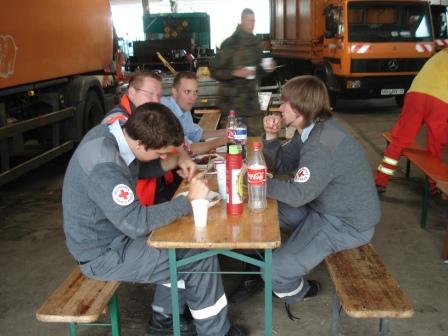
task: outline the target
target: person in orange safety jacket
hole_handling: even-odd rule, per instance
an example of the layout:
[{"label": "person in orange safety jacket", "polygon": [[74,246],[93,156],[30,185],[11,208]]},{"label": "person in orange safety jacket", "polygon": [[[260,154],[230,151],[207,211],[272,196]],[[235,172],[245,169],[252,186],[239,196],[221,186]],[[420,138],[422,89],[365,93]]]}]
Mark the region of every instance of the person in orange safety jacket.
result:
[{"label": "person in orange safety jacket", "polygon": [[[161,83],[162,79],[158,74],[151,72],[138,72],[130,79],[127,94],[123,95],[120,100],[120,104],[116,105],[105,117],[101,123],[111,124],[118,120],[123,125],[136,108],[145,103],[152,102],[160,102],[162,87]],[[161,201],[165,201],[169,200],[181,181],[181,179],[170,171],[165,174],[164,179],[148,178],[150,179],[141,178],[137,180],[136,189],[136,193],[142,205],[150,206],[156,203],[156,191],[163,188],[163,191],[157,194],[162,194]],[[187,155],[185,152],[180,155]]]}]

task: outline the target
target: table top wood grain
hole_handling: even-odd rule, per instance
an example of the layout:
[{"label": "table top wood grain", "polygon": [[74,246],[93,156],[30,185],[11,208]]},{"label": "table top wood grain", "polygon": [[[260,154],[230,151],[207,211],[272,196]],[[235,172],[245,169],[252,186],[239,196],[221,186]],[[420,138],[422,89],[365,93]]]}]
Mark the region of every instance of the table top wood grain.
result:
[{"label": "table top wood grain", "polygon": [[[268,199],[268,205],[265,211],[258,213],[252,212],[247,206],[247,200],[245,201],[243,213],[240,215],[227,215],[226,208],[226,203],[223,199],[217,204],[208,209],[208,219],[207,226],[203,228],[199,228],[195,227],[192,214],[180,218],[168,225],[153,231],[148,238],[148,245],[155,248],[187,248],[210,249],[273,249],[279,246],[281,242],[277,206],[277,201]],[[217,191],[217,186],[216,175],[207,175],[210,190]],[[186,182],[179,187],[178,193],[187,190]]]}]

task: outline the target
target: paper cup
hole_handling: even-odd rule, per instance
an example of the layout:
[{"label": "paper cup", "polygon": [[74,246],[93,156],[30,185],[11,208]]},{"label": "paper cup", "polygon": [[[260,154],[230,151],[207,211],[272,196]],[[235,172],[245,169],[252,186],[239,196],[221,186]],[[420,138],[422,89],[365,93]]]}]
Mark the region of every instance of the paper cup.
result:
[{"label": "paper cup", "polygon": [[261,66],[262,66],[264,70],[268,71],[273,69],[273,62],[274,62],[272,57],[265,57],[267,58],[262,58],[262,61]]},{"label": "paper cup", "polygon": [[221,194],[222,199],[226,200],[227,195],[226,194],[226,168],[225,161],[218,163],[215,165],[215,169],[217,173],[217,177],[218,189],[220,196]]},{"label": "paper cup", "polygon": [[245,68],[251,71],[253,73],[250,75],[246,76],[246,79],[252,80],[255,79],[256,66],[246,66]]},{"label": "paper cup", "polygon": [[196,227],[205,227],[207,223],[208,208],[209,202],[208,200],[204,199],[196,199],[198,200],[193,200],[191,203],[193,211],[194,222]]}]

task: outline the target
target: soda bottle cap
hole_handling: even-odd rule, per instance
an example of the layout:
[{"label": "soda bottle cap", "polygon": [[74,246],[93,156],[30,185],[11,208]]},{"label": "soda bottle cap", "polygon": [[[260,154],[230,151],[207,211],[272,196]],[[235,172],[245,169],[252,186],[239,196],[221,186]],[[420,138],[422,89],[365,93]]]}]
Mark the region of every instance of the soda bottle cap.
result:
[{"label": "soda bottle cap", "polygon": [[262,146],[261,147],[261,143],[257,141],[258,142],[253,142],[252,146],[253,148],[253,150],[260,150]]},{"label": "soda bottle cap", "polygon": [[229,113],[230,116],[235,116],[235,111],[234,110],[230,110]]},{"label": "soda bottle cap", "polygon": [[240,153],[239,150],[238,146],[234,145],[230,145],[229,148],[229,154],[238,154]]}]

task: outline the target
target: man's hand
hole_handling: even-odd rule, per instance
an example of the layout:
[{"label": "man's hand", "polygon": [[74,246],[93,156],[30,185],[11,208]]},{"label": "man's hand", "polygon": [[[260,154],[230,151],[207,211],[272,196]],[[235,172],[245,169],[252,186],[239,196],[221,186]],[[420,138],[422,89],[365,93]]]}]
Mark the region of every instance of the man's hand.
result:
[{"label": "man's hand", "polygon": [[282,117],[278,115],[270,115],[264,117],[263,122],[264,129],[266,133],[266,139],[269,140],[276,138],[278,134],[282,127]]},{"label": "man's hand", "polygon": [[177,172],[181,177],[186,179],[190,181],[196,172],[197,166],[196,164],[191,158],[185,150],[185,149],[180,147],[179,149],[178,147],[178,165],[180,169]]},{"label": "man's hand", "polygon": [[207,182],[204,178],[205,174],[205,171],[194,176],[191,180],[189,184],[189,190],[188,195],[187,197],[190,202],[197,199],[206,199],[208,198],[209,188],[207,184]]}]

